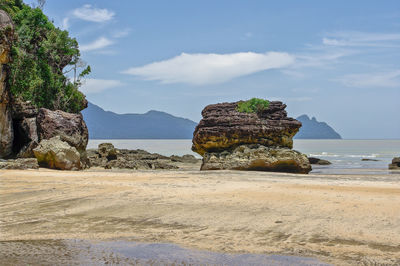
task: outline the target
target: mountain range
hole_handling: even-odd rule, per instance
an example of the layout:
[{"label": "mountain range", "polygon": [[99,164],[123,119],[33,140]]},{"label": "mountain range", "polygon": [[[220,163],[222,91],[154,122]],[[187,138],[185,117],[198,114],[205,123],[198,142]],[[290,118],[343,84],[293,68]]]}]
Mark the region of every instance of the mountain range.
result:
[{"label": "mountain range", "polygon": [[[104,110],[100,107],[89,102],[88,107],[82,113],[88,127],[90,139],[191,139],[197,123],[188,119],[174,116],[167,113],[153,110],[143,114],[119,114]],[[307,115],[303,115],[297,118],[303,125],[295,137],[298,139],[341,139],[340,135],[326,123],[317,121],[314,117],[311,120]]]}]

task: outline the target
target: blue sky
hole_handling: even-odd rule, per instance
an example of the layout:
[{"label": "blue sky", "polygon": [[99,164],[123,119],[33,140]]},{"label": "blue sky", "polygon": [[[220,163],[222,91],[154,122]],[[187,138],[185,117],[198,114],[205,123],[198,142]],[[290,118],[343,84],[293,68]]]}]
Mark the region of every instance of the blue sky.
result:
[{"label": "blue sky", "polygon": [[91,65],[93,71],[82,89],[87,95],[88,100],[108,110],[120,113],[144,113],[150,110],[159,110],[197,121],[201,120],[201,110],[208,104],[257,97],[285,101],[290,116],[295,117],[305,113],[330,124],[345,138],[400,138],[400,1],[339,1],[237,1],[233,0],[207,1],[160,1],[135,1],[129,0],[107,1],[70,1],[48,0],[43,11],[60,27],[68,30],[79,42],[83,59]]}]

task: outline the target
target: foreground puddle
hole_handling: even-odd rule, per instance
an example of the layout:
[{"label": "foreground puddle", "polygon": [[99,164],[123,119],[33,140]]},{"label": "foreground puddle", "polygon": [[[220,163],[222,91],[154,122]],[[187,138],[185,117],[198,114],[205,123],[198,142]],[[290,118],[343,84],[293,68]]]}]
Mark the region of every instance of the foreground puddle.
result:
[{"label": "foreground puddle", "polygon": [[186,249],[173,244],[153,243],[144,243],[121,241],[92,242],[81,240],[38,240],[36,241],[6,241],[0,242],[0,260],[2,265],[277,265],[281,266],[292,265],[328,265],[315,259],[302,257],[273,255],[243,254],[228,254]]}]

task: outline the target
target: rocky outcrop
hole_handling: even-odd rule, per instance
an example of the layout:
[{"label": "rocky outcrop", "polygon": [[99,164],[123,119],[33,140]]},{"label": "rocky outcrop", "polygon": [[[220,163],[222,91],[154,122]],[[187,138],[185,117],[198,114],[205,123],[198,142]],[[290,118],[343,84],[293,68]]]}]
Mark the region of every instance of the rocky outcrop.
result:
[{"label": "rocky outcrop", "polygon": [[9,157],[12,153],[12,147],[14,136],[13,128],[10,105],[10,95],[8,90],[6,81],[8,73],[7,64],[10,59],[10,53],[12,42],[14,37],[13,28],[13,24],[8,14],[2,10],[0,10],[0,158],[4,158]]},{"label": "rocky outcrop", "polygon": [[321,165],[329,165],[332,163],[327,160],[322,159],[313,157],[309,157],[308,159],[310,163],[310,164]]},{"label": "rocky outcrop", "polygon": [[59,135],[50,139],[45,139],[40,142],[38,146],[33,151],[36,158],[40,166],[53,169],[64,170],[81,170],[80,154],[75,147],[70,146],[67,142],[63,141]]},{"label": "rocky outcrop", "polygon": [[260,110],[256,113],[246,113],[237,111],[239,102],[214,104],[207,106],[202,112],[203,118],[194,131],[192,150],[203,156],[203,163],[200,170],[220,170],[224,169],[239,170],[277,171],[282,172],[305,173],[311,172],[311,167],[307,157],[299,152],[291,150],[293,145],[293,137],[298,131],[301,126],[300,122],[292,118],[288,118],[285,110],[286,105],[281,102],[275,101],[270,103],[268,108]]},{"label": "rocky outcrop", "polygon": [[59,110],[53,111],[47,109],[41,108],[39,111],[37,118],[38,134],[40,140],[49,139],[55,136],[60,136],[61,140],[66,142],[73,147],[74,147],[80,152],[85,152],[88,141],[88,130],[86,125],[83,119],[82,114],[77,114],[67,113]]},{"label": "rocky outcrop", "polygon": [[202,112],[203,118],[196,128],[194,133],[192,150],[202,155],[206,152],[217,152],[237,146],[245,144],[259,144],[267,147],[271,146],[292,148],[293,144],[292,138],[298,131],[302,124],[293,118],[288,118],[285,109],[286,105],[281,102],[276,101],[270,103],[269,108],[261,113],[242,113],[236,110],[239,102],[215,104],[207,106]]},{"label": "rocky outcrop", "polygon": [[91,149],[87,150],[88,158],[92,167],[99,167],[107,169],[117,168],[118,169],[150,170],[167,169],[179,169],[177,163],[190,164],[195,164],[200,161],[192,155],[188,155],[178,156],[174,155],[170,157],[165,156],[155,153],[150,153],[146,151],[138,149],[138,150],[117,149],[110,143],[103,143],[99,145],[97,150]]},{"label": "rocky outcrop", "polygon": [[203,163],[201,170],[236,170],[259,171],[286,172],[293,173],[303,173],[305,174],[311,171],[311,168],[307,157],[299,152],[285,148],[271,148],[256,144],[249,145],[241,145],[232,150],[221,152],[213,152],[204,154]]},{"label": "rocky outcrop", "polygon": [[27,158],[25,159],[5,160],[0,160],[0,169],[8,169],[19,170],[34,169],[38,169],[39,167],[38,162],[36,158]]},{"label": "rocky outcrop", "polygon": [[393,159],[391,164],[389,164],[389,169],[394,170],[400,170],[400,157],[396,157],[394,158]]}]

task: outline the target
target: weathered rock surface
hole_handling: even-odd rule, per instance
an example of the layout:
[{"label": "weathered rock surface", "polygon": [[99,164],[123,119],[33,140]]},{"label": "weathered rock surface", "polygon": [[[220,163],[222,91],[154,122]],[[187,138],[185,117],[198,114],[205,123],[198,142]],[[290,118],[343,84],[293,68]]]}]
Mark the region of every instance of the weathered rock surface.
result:
[{"label": "weathered rock surface", "polygon": [[195,157],[195,156],[187,154],[187,155],[180,156],[174,155],[170,156],[171,161],[175,162],[188,163],[196,163],[200,160]]},{"label": "weathered rock surface", "polygon": [[121,169],[149,170],[166,169],[178,169],[177,163],[193,164],[200,162],[192,155],[177,156],[175,155],[169,157],[154,153],[150,153],[146,151],[138,149],[138,150],[117,149],[110,143],[101,143],[97,150],[91,149],[87,151],[88,158],[92,167],[100,167],[108,169],[116,168]]},{"label": "weathered rock surface", "polygon": [[32,117],[33,118],[24,118],[21,120],[14,120],[14,128],[15,136],[13,148],[15,153],[18,153],[16,158],[33,158],[34,156],[33,149],[37,147],[39,142],[37,131],[36,118]]},{"label": "weathered rock surface", "polygon": [[310,164],[323,165],[329,165],[332,163],[327,160],[322,159],[313,157],[309,157],[308,159],[310,163]]},{"label": "weathered rock surface", "polygon": [[0,169],[10,169],[19,170],[34,169],[38,169],[39,167],[38,162],[36,158],[27,158],[25,159],[5,160],[0,160]]},{"label": "weathered rock surface", "polygon": [[203,163],[200,170],[247,170],[280,172],[301,173],[305,174],[311,171],[311,168],[307,157],[299,152],[285,148],[276,148],[266,147],[262,145],[254,144],[250,145],[242,145],[230,151],[205,153],[203,159]]},{"label": "weathered rock surface", "polygon": [[400,157],[395,157],[394,159],[393,157],[392,164],[389,164],[389,169],[394,170],[400,170]]},{"label": "weathered rock surface", "polygon": [[202,112],[203,118],[196,128],[194,133],[192,150],[202,155],[206,152],[213,152],[222,151],[226,149],[245,144],[259,144],[269,147],[271,146],[292,148],[293,144],[292,138],[298,131],[302,124],[295,119],[287,117],[285,109],[286,105],[281,102],[275,101],[270,103],[269,108],[260,113],[242,113],[236,110],[239,102],[214,104],[206,107]]},{"label": "weathered rock surface", "polygon": [[7,64],[10,59],[10,52],[14,36],[12,20],[6,12],[0,9],[0,158],[4,158],[9,157],[12,153],[12,147],[14,136],[11,113],[10,104],[10,95],[7,87],[6,81],[8,73]]},{"label": "weathered rock surface", "polygon": [[19,99],[14,99],[12,103],[12,115],[13,119],[17,120],[21,120],[25,118],[32,118],[37,116],[38,114],[38,108],[37,108],[29,101],[23,101]]},{"label": "weathered rock surface", "polygon": [[81,169],[80,154],[75,147],[70,146],[69,144],[61,139],[59,135],[50,139],[49,140],[45,139],[40,142],[38,147],[33,150],[35,156],[40,166],[53,169],[66,170],[77,170]]},{"label": "weathered rock surface", "polygon": [[293,143],[292,138],[298,131],[301,126],[300,122],[292,118],[288,118],[285,110],[286,105],[281,102],[272,101],[267,109],[254,113],[242,113],[237,110],[239,102],[214,104],[206,107],[202,112],[203,119],[199,123],[194,132],[192,150],[203,156],[203,163],[200,170],[220,170],[225,169],[240,170],[277,171],[282,172],[305,173],[311,172],[311,167],[307,157],[299,152],[291,150]]},{"label": "weathered rock surface", "polygon": [[74,147],[80,152],[85,152],[88,141],[88,130],[81,114],[76,114],[68,113],[61,111],[52,111],[47,109],[41,108],[39,111],[37,118],[38,134],[40,140],[50,139],[55,136],[60,136],[61,140],[66,142],[73,147]]}]

